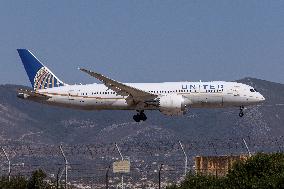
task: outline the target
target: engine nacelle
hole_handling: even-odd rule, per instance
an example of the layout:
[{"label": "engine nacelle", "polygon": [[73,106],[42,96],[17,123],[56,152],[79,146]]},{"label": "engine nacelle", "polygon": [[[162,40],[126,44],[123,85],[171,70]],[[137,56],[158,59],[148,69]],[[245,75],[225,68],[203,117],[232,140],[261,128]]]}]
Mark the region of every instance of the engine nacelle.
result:
[{"label": "engine nacelle", "polygon": [[186,105],[189,104],[189,99],[186,98],[181,95],[173,94],[168,94],[170,95],[163,96],[159,98],[159,108],[160,112],[166,115],[171,115],[169,116],[177,115],[181,115],[185,114]]}]

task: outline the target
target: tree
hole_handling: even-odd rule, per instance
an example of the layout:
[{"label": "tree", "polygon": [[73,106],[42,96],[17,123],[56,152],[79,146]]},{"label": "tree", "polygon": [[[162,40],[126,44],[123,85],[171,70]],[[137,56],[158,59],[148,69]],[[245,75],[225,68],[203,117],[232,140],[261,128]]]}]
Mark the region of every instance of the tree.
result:
[{"label": "tree", "polygon": [[40,169],[35,171],[32,174],[32,175],[29,180],[27,186],[28,189],[46,189],[51,188],[47,182],[43,180],[46,178],[46,174],[43,172],[44,171]]},{"label": "tree", "polygon": [[268,154],[260,153],[255,156],[249,159],[245,162],[238,162],[234,165],[232,170],[228,172],[227,179],[228,183],[236,188],[284,188],[284,154],[282,153]]},{"label": "tree", "polygon": [[40,169],[35,171],[34,171],[29,179],[26,178],[21,176],[12,176],[10,181],[9,183],[8,177],[1,177],[0,180],[0,188],[7,189],[50,189],[52,188],[52,184],[50,184],[44,180],[46,178],[46,174]]},{"label": "tree", "polygon": [[178,186],[171,186],[167,188],[171,189],[178,189],[201,188],[231,188],[240,189],[244,188],[248,189],[259,188],[284,188],[284,153],[265,154],[263,153],[259,153],[254,156],[250,158],[246,161],[239,161],[234,164],[232,168],[229,172],[226,177],[220,177],[197,175],[191,174],[187,175],[186,179]]},{"label": "tree", "polygon": [[27,182],[25,178],[21,176],[13,176],[15,177],[11,177],[10,183],[8,180],[8,177],[1,177],[0,182],[0,188],[7,189],[26,189],[27,185]]}]

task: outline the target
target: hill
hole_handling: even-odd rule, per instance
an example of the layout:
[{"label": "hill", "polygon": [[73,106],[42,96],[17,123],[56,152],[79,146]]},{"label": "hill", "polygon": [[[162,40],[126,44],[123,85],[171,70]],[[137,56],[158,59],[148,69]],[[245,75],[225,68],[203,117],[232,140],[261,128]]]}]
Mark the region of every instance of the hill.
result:
[{"label": "hill", "polygon": [[23,100],[16,97],[16,90],[25,86],[9,85],[0,85],[0,124],[1,128],[0,139],[2,144],[13,143],[29,143],[52,144],[60,142],[69,144],[88,143],[101,143],[119,141],[153,141],[158,140],[167,141],[180,139],[181,140],[191,140],[230,139],[238,137],[250,137],[257,140],[279,136],[284,136],[284,122],[283,118],[284,112],[284,85],[267,81],[251,78],[245,78],[238,81],[254,86],[265,96],[266,100],[262,105],[251,107],[246,110],[243,118],[238,118],[238,109],[234,108],[226,109],[191,109],[186,116],[178,117],[168,117],[163,115],[158,112],[148,112],[148,121],[141,123],[135,123],[132,119],[133,111],[88,111],[74,110],[49,106]]}]

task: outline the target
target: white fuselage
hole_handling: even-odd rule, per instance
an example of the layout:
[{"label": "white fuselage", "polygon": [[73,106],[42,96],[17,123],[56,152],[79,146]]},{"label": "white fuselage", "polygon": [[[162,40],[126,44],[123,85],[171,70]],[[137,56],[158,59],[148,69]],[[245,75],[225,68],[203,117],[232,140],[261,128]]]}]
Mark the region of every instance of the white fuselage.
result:
[{"label": "white fuselage", "polygon": [[244,106],[253,105],[265,100],[263,96],[252,87],[241,83],[233,82],[216,81],[208,82],[175,82],[153,83],[124,83],[116,81],[97,72],[81,68],[78,69],[102,82],[104,84],[73,85],[69,85],[63,82],[57,77],[45,66],[27,49],[17,49],[32,86],[34,90],[29,90],[19,89],[18,97],[21,98],[47,104],[58,106],[88,110],[136,110],[137,114],[132,117],[137,122],[148,120],[143,110],[157,110],[166,115],[172,116],[185,114],[188,108],[218,108],[235,106],[240,107],[240,111],[239,116],[242,118]]},{"label": "white fuselage", "polygon": [[[186,100],[186,107],[199,108],[203,107],[206,108],[217,108],[235,106],[242,106],[253,105],[266,99],[258,92],[254,91],[253,87],[245,84],[235,82],[213,81],[211,82],[176,82],[154,83],[124,83],[127,85],[157,95],[161,97],[169,95],[182,95]],[[41,102],[53,105],[90,110],[136,110],[142,107],[137,107],[137,104],[127,102],[127,95],[125,96],[117,95],[117,93],[109,89],[103,84],[89,84],[87,85],[68,85],[64,86],[38,90],[39,93],[50,96],[49,99]],[[146,105],[143,109],[148,110],[152,110],[159,109],[159,107],[150,105]],[[36,101],[40,101],[35,99],[34,99]]]}]

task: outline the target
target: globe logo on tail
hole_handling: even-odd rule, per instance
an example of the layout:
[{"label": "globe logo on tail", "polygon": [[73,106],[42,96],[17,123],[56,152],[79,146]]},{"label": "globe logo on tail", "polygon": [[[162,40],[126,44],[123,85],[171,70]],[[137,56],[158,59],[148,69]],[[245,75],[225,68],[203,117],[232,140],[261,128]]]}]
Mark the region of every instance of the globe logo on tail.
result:
[{"label": "globe logo on tail", "polygon": [[35,77],[34,78],[34,90],[46,89],[48,88],[59,87],[64,85],[64,83],[57,78],[48,68],[44,66],[40,69],[38,71]]}]

